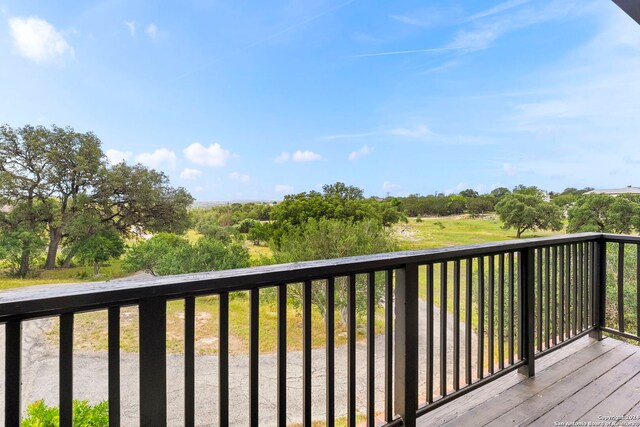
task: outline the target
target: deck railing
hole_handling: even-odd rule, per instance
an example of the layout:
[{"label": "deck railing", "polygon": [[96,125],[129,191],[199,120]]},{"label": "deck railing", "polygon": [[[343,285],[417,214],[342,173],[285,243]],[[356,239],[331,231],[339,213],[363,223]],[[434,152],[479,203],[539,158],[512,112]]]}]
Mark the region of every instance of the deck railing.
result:
[{"label": "deck railing", "polygon": [[[287,329],[297,325],[287,325],[288,296],[293,292],[300,296],[302,317],[302,412],[298,418],[304,426],[321,417],[330,427],[342,413],[351,427],[365,417],[367,425],[373,426],[377,417],[384,419],[383,425],[415,425],[417,417],[517,369],[527,376],[535,375],[535,359],[589,333],[600,339],[603,332],[640,341],[640,237],[587,233],[572,235],[386,254],[120,282],[116,281],[54,287],[43,290],[25,289],[0,294],[0,324],[5,324],[5,426],[18,426],[24,409],[21,392],[22,353],[22,324],[27,320],[44,317],[60,317],[59,368],[60,426],[72,426],[73,406],[73,356],[74,316],[80,312],[108,310],[108,390],[110,426],[120,426],[121,414],[120,371],[121,308],[137,305],[139,312],[140,425],[159,426],[167,424],[167,302],[184,300],[184,424],[231,425],[229,405],[246,405],[250,425],[259,425],[259,319],[260,293],[275,287],[277,306],[277,425],[287,425],[287,401],[293,391],[287,389]],[[214,295],[218,301],[218,419],[197,420],[195,364],[196,298]],[[229,402],[229,297],[236,292],[249,292],[249,402]],[[314,414],[312,408],[312,336],[312,304],[324,305],[325,360],[324,411]],[[346,411],[336,410],[336,310],[343,306],[335,299],[345,300],[347,370]],[[357,405],[357,320],[366,318],[366,405]],[[384,346],[375,346],[376,314],[384,320]],[[376,354],[384,353],[384,375],[376,370]],[[383,388],[383,402],[376,404],[376,389]],[[365,300],[365,314],[359,313],[357,301]],[[318,299],[316,290],[321,289],[326,298]]]}]

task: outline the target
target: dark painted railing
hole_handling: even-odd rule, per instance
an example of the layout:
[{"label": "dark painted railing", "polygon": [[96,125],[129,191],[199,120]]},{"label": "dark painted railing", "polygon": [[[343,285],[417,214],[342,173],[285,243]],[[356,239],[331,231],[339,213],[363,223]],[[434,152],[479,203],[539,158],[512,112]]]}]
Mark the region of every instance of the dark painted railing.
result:
[{"label": "dark painted railing", "polygon": [[[514,370],[530,376],[535,375],[535,359],[589,333],[600,339],[603,332],[634,340],[640,340],[640,237],[588,233],[573,235],[321,261],[149,279],[141,281],[72,285],[41,290],[27,289],[0,294],[0,324],[5,324],[5,426],[18,426],[24,407],[21,401],[22,323],[33,318],[60,317],[60,426],[71,426],[73,403],[73,350],[74,314],[87,311],[108,310],[108,386],[110,426],[120,426],[121,413],[120,372],[121,307],[137,306],[139,311],[140,403],[140,425],[163,426],[167,421],[167,301],[184,300],[184,354],[185,424],[231,425],[229,407],[229,295],[238,292],[249,291],[249,402],[230,402],[234,405],[246,404],[251,426],[259,424],[259,293],[266,288],[277,288],[277,425],[287,425],[287,399],[293,391],[287,389],[287,328],[286,310],[292,286],[301,289],[303,408],[299,418],[306,427],[319,416],[312,413],[312,303],[316,303],[313,290],[325,290],[326,380],[326,422],[330,427],[341,413],[336,410],[335,312],[338,307],[336,296],[346,292],[347,366],[346,416],[348,425],[356,425],[356,415],[366,417],[366,425],[374,426],[376,416],[384,418],[384,425],[415,425],[417,417]],[[196,298],[216,294],[219,304],[218,415],[216,420],[196,420],[195,338]],[[358,411],[356,383],[357,298],[366,298],[366,406]],[[384,348],[375,348],[375,310],[384,311]],[[376,380],[384,383],[384,403],[376,407]],[[384,352],[384,374],[376,375],[375,354]],[[376,289],[383,289],[382,298],[376,296]],[[614,279],[617,287],[606,287]]]}]

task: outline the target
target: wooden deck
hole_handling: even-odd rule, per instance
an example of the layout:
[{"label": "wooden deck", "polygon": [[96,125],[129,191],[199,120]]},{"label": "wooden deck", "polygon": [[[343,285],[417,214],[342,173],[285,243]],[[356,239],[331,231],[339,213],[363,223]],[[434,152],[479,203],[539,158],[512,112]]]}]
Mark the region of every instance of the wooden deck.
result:
[{"label": "wooden deck", "polygon": [[[485,426],[538,425],[542,426],[577,425],[617,425],[640,426],[640,347],[609,338],[599,342],[587,336],[548,355],[536,360],[536,377],[529,378],[513,373],[501,378],[427,414],[418,420],[418,426],[446,425],[451,426]],[[605,422],[627,416],[618,424]]]}]

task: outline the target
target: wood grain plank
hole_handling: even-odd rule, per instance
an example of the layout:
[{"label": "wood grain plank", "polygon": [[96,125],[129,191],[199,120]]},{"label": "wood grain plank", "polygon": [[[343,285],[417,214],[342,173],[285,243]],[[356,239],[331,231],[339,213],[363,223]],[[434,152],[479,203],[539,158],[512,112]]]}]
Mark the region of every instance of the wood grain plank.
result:
[{"label": "wood grain plank", "polygon": [[[500,426],[522,424],[526,425],[531,423],[542,414],[550,410],[559,401],[563,400],[584,388],[602,374],[614,368],[634,354],[633,350],[624,345],[620,345],[615,348],[590,361],[577,369],[554,373],[550,381],[557,380],[543,387],[544,378],[538,378],[530,384],[524,383],[520,385],[524,392],[532,392],[531,397],[520,402],[502,415],[494,419],[488,426],[496,427]],[[498,408],[491,408],[495,415],[499,412]],[[576,354],[572,359],[578,359]]]},{"label": "wood grain plank", "polygon": [[[443,406],[425,415],[418,420],[418,425],[423,426],[427,426],[440,425],[450,421],[467,412],[481,405],[488,399],[508,390],[526,379],[527,378],[514,372],[494,381],[487,385],[466,395],[461,397],[451,404]],[[539,374],[545,370],[571,356],[575,353],[580,352],[589,347],[597,344],[597,341],[585,337],[543,357],[537,360],[537,366]]]},{"label": "wood grain plank", "polygon": [[538,372],[537,376],[529,378],[503,392],[488,399],[484,398],[482,404],[443,425],[484,425],[491,422],[509,411],[523,400],[553,384],[559,379],[576,370],[595,359],[602,357],[622,344],[613,340],[605,340],[599,345],[593,345],[564,359],[542,372]]},{"label": "wood grain plank", "polygon": [[535,420],[536,424],[547,425],[552,425],[556,422],[571,421],[575,421],[582,418],[587,412],[597,405],[607,396],[614,392],[630,379],[638,373],[638,367],[640,363],[640,354],[636,353],[619,364],[610,370],[605,372],[595,380],[566,399],[553,402],[556,406]]}]

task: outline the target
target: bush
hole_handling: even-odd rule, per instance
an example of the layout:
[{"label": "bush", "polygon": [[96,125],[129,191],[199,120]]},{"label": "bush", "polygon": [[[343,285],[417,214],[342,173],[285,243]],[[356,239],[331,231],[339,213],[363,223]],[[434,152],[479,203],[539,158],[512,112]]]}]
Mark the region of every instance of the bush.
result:
[{"label": "bush", "polygon": [[232,242],[228,244],[221,240],[208,237],[203,237],[192,245],[185,239],[179,236],[167,234],[160,234],[131,248],[124,256],[123,269],[130,272],[143,270],[155,275],[168,275],[249,267],[249,252],[240,244]]},{"label": "bush", "polygon": [[[94,406],[90,405],[88,401],[83,401],[73,400],[73,423],[74,427],[109,427],[108,401],[104,401],[99,403]],[[55,406],[51,407],[46,405],[42,399],[27,406],[27,417],[22,420],[21,427],[58,427],[60,423],[59,407]]]}]

